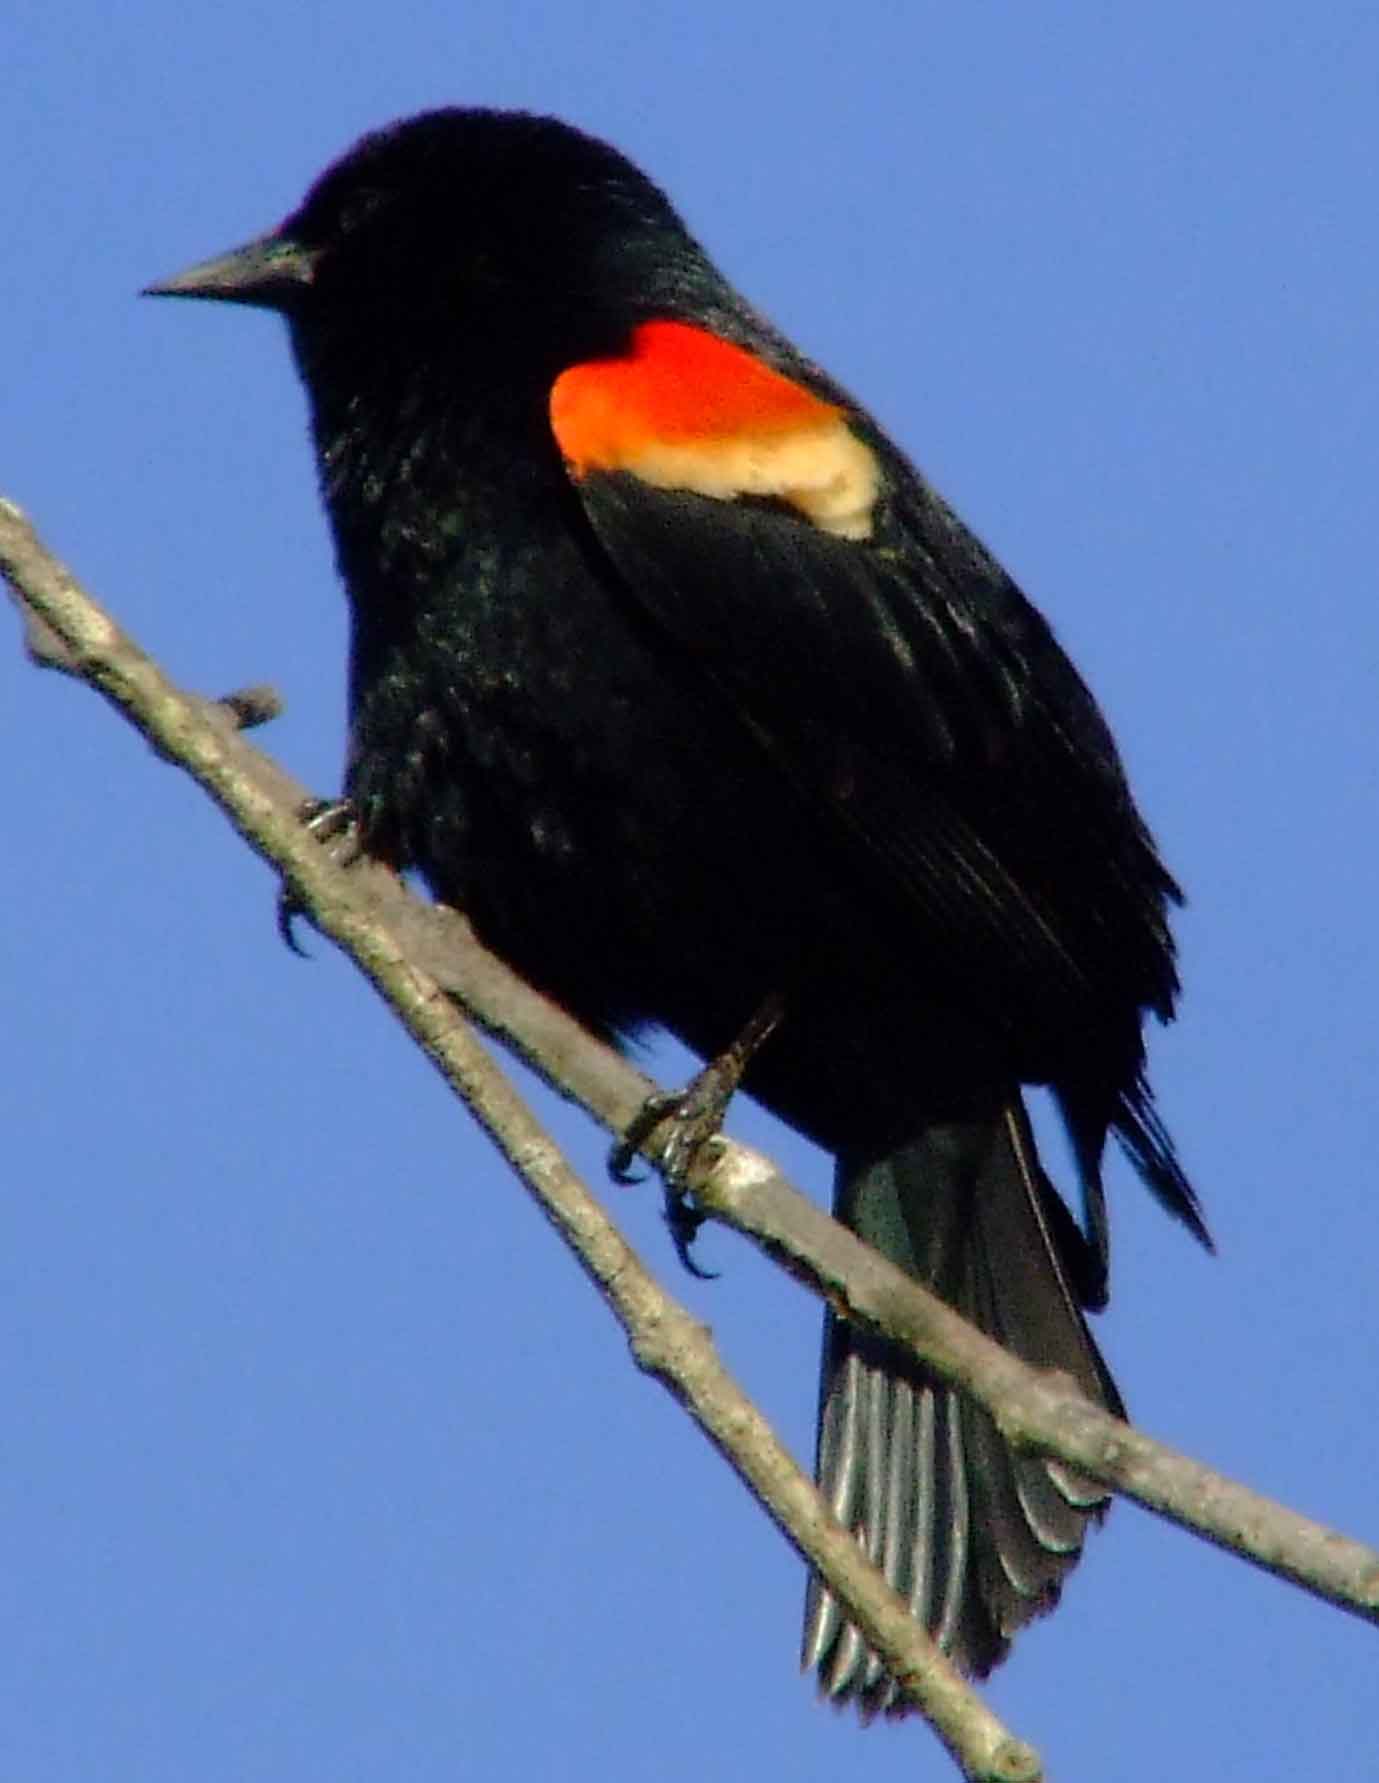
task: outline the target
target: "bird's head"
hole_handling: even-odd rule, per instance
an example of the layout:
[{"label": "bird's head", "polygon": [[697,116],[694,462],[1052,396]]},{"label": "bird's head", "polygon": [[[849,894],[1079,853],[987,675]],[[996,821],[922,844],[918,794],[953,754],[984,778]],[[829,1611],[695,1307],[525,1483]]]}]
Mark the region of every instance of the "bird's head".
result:
[{"label": "bird's head", "polygon": [[149,288],[149,294],[218,300],[272,309],[286,315],[307,374],[322,353],[355,352],[367,359],[398,348],[440,370],[453,353],[475,365],[521,341],[524,359],[565,363],[617,349],[639,320],[731,305],[731,297],[661,191],[616,150],[551,118],[475,109],[447,109],[420,115],[365,137],[317,180],[298,209],[273,231]]}]

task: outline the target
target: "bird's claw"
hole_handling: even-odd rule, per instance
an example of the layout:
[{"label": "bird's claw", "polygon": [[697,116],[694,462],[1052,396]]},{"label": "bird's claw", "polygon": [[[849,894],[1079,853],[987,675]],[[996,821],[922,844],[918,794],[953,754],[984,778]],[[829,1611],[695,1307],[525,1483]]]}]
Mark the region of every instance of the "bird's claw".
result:
[{"label": "bird's claw", "polygon": [[[348,798],[334,799],[313,799],[305,802],[299,813],[304,828],[320,843],[331,846],[338,864],[346,868],[359,859],[363,851],[354,806]],[[285,885],[279,892],[276,909],[276,925],[280,938],[293,953],[302,958],[311,957],[295,936],[294,923],[306,914],[305,908],[290,888]]]},{"label": "bird's claw", "polygon": [[685,1193],[666,1184],[664,1215],[676,1254],[681,1264],[688,1273],[700,1280],[716,1280],[719,1272],[703,1268],[695,1261],[691,1249],[707,1216],[694,1207]]},{"label": "bird's claw", "polygon": [[741,1076],[730,1061],[715,1060],[705,1067],[682,1092],[658,1093],[648,1098],[611,1151],[608,1164],[611,1177],[624,1184],[642,1180],[645,1174],[634,1167],[635,1155],[660,1125],[668,1124],[668,1131],[657,1160],[665,1191],[665,1216],[676,1252],[685,1269],[700,1279],[715,1279],[715,1272],[703,1270],[689,1253],[706,1216],[691,1205],[690,1171],[702,1146],[718,1136],[725,1110]]},{"label": "bird's claw", "polygon": [[620,1185],[629,1186],[645,1180],[648,1172],[637,1163],[637,1155],[646,1141],[663,1121],[678,1116],[686,1098],[681,1092],[657,1092],[648,1096],[621,1136],[610,1148],[607,1165],[609,1176]]}]

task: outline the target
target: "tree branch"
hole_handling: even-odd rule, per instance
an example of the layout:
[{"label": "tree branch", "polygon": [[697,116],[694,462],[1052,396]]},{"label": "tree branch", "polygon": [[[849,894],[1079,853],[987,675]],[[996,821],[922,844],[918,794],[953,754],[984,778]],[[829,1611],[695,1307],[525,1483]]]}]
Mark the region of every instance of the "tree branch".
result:
[{"label": "tree branch", "polygon": [[[164,754],[199,780],[254,849],[278,869],[310,920],[351,954],[460,1094],[529,1187],[627,1330],[636,1360],[675,1392],[806,1558],[824,1574],[877,1652],[924,1711],[970,1778],[1037,1778],[1038,1758],[1004,1730],[940,1656],[827,1511],[814,1489],[723,1369],[704,1330],[658,1287],[477,1043],[449,1001],[452,997],[538,1071],[553,1088],[620,1133],[654,1086],[481,948],[459,913],[418,902],[386,869],[365,861],[343,874],[298,820],[305,791],[236,733],[273,709],[265,690],[213,703],[178,692],[43,548],[17,509],[0,501],[0,563],[24,611],[31,656],[95,685]],[[1056,1457],[1216,1543],[1371,1621],[1379,1621],[1379,1553],[1297,1515],[1129,1428],[1084,1400],[1069,1381],[1025,1367],[798,1194],[763,1158],[743,1147],[719,1140],[697,1160],[693,1183],[699,1207],[744,1233],[843,1314],[911,1345],[935,1372],[988,1406],[1007,1439],[1032,1451]]]},{"label": "tree branch", "polygon": [[236,733],[277,707],[268,689],[211,702],[178,690],[43,546],[19,509],[0,498],[0,567],[21,607],[30,657],[93,685],[167,758],[193,775],[258,854],[280,871],[296,904],[356,962],[505,1157],[625,1328],[636,1364],[672,1391],[806,1560],[825,1577],[868,1640],[973,1783],[1040,1783],[1038,1754],[1008,1731],[945,1658],[829,1511],[814,1486],[722,1364],[707,1330],[660,1287],[470,1030],[455,1001],[522,1056],[556,1089],[620,1132],[655,1086],[481,948],[458,913],[419,903],[387,869],[363,860],[344,873],[301,824],[306,791]]}]

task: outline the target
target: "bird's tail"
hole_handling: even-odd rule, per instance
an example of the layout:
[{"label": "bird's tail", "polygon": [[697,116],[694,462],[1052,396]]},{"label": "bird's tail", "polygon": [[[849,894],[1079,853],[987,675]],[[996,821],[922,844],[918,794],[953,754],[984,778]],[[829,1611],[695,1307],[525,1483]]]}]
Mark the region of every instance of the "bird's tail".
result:
[{"label": "bird's tail", "polygon": [[[981,1677],[1001,1660],[1017,1628],[1055,1605],[1063,1577],[1079,1557],[1085,1528],[1106,1508],[1105,1490],[1057,1462],[1017,1454],[1003,1441],[989,1416],[889,1343],[830,1314],[825,1328],[817,1468],[824,1499],[960,1669]],[[1017,1098],[993,1120],[937,1126],[893,1155],[874,1161],[839,1158],[835,1212],[857,1233],[1025,1362],[1069,1373],[1094,1401],[1121,1416],[1119,1395],[1083,1319],[1082,1305],[1098,1303],[1099,1276],[1086,1241],[1040,1167],[1025,1110]],[[814,1578],[807,1599],[802,1663],[818,1669],[821,1692],[837,1701],[855,1699],[864,1713],[904,1712],[906,1702],[826,1586]]]}]

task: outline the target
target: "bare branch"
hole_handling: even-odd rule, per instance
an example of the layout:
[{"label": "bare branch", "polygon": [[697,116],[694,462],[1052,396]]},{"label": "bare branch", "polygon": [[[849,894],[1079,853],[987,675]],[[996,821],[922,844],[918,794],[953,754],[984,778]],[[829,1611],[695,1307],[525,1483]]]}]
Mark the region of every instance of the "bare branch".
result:
[{"label": "bare branch", "polygon": [[[624,1129],[653,1085],[480,947],[461,915],[417,902],[386,870],[367,862],[343,874],[296,820],[305,791],[238,736],[226,706],[179,694],[43,549],[18,511],[0,501],[0,561],[27,617],[31,652],[95,685],[167,756],[196,776],[258,853],[277,867],[312,922],[352,954],[519,1171],[627,1329],[637,1361],[672,1388],[806,1557],[827,1577],[868,1639],[922,1707],[970,1777],[1037,1778],[1035,1754],[1007,1734],[938,1655],[824,1508],[817,1494],[722,1368],[703,1330],[656,1285],[455,1014],[450,997],[514,1049],[556,1089],[616,1132]],[[741,1230],[845,1315],[910,1344],[934,1371],[988,1406],[1009,1441],[1062,1460],[1186,1527],[1370,1621],[1379,1621],[1379,1553],[1310,1521],[1134,1431],[1084,1400],[1067,1381],[1023,1366],[793,1190],[767,1162],[745,1148],[719,1140],[699,1160],[693,1185],[701,1208]]]},{"label": "bare branch", "polygon": [[720,1142],[720,1155],[697,1174],[694,1191],[701,1210],[737,1228],[847,1317],[908,1344],[935,1372],[988,1407],[1004,1437],[1014,1445],[1063,1460],[1158,1514],[1368,1621],[1379,1623],[1379,1552],[1312,1521],[1124,1424],[1086,1400],[1067,1376],[1032,1369],[981,1333],[791,1188],[769,1163],[744,1147]]},{"label": "bare branch", "polygon": [[675,1395],[804,1557],[825,1576],[861,1630],[973,1783],[1039,1783],[1043,1771],[1034,1749],[1012,1736],[939,1651],[826,1508],[815,1488],[720,1361],[706,1329],[660,1287],[472,1033],[451,992],[425,969],[433,954],[453,977],[456,951],[474,971],[462,994],[488,1028],[516,1045],[561,1093],[595,1105],[601,1118],[621,1127],[653,1086],[483,951],[455,913],[428,911],[387,872],[366,862],[344,874],[302,826],[303,790],[239,738],[237,700],[207,701],[177,690],[42,546],[19,509],[0,499],[0,564],[22,609],[57,640],[42,658],[98,688],[169,759],[192,773],[258,853],[280,869],[301,908],[355,960],[514,1169],[626,1330],[634,1360]]},{"label": "bare branch", "polygon": [[269,722],[281,715],[283,708],[281,699],[274,688],[264,684],[241,689],[221,697],[218,703],[223,706],[239,730],[248,730]]}]

